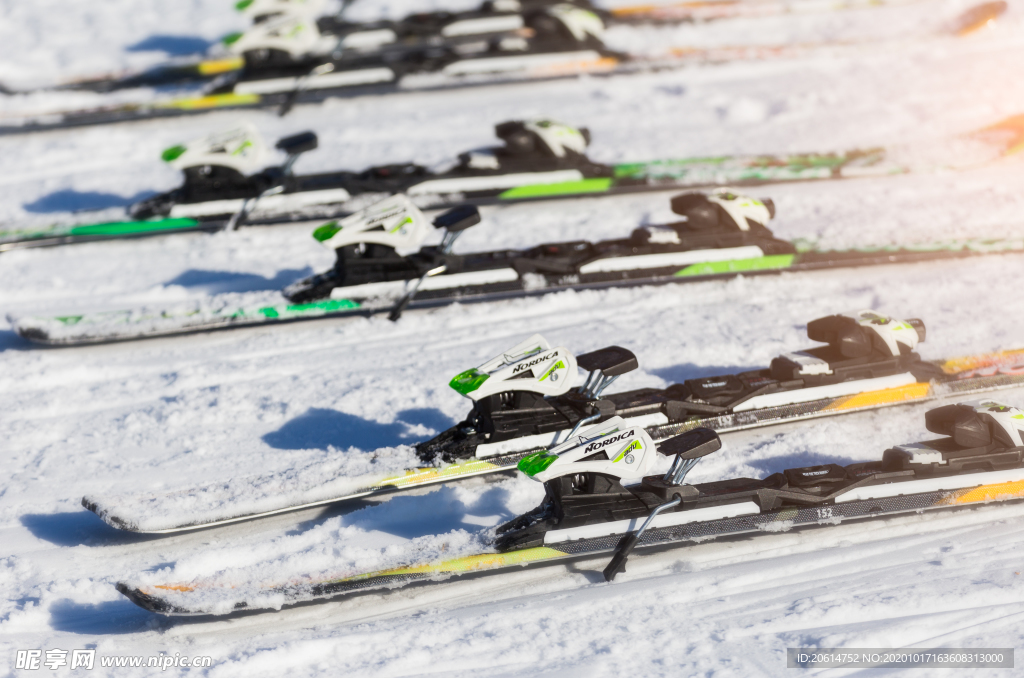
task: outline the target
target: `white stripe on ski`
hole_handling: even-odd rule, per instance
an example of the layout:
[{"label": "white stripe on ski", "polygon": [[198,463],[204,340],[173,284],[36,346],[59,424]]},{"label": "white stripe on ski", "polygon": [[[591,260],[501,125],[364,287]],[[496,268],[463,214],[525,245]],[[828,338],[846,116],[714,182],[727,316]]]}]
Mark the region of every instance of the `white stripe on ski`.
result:
[{"label": "white stripe on ski", "polygon": [[735,407],[733,411],[738,412],[756,409],[761,409],[862,393],[906,386],[917,382],[916,378],[910,373],[889,376],[863,380],[857,380],[824,386],[800,389],[757,396]]},{"label": "white stripe on ski", "polygon": [[[563,429],[552,433],[525,436],[495,443],[485,443],[477,446],[475,453],[476,458],[485,459],[514,452],[543,448],[549,448],[565,440],[571,429]],[[668,423],[668,417],[664,414],[659,412],[635,417],[624,418],[629,426],[641,426],[646,427],[663,425]]]},{"label": "white stripe on ski", "polygon": [[586,51],[545,54],[519,55],[504,57],[488,57],[460,60],[445,67],[442,72],[447,75],[463,75],[527,70],[536,67],[556,66],[562,64],[573,64],[581,62],[595,62],[600,61],[602,57],[598,52],[591,50]]},{"label": "white stripe on ski", "polygon": [[696,263],[712,262],[763,257],[764,253],[758,246],[744,246],[734,248],[694,250],[667,253],[606,258],[588,263],[580,267],[580,273],[585,274],[642,269],[652,269],[676,266],[684,266]]},{"label": "white stripe on ski", "polygon": [[517,30],[524,27],[524,22],[522,16],[517,14],[505,15],[507,16],[485,17],[456,21],[443,27],[440,34],[445,37],[451,37]]},{"label": "white stripe on ski", "polygon": [[836,503],[842,503],[938,491],[963,489],[983,485],[1000,484],[1024,481],[1024,468],[1010,470],[975,473],[964,475],[891,483],[881,485],[858,487],[836,498]]},{"label": "white stripe on ski", "polygon": [[536,172],[429,180],[410,187],[406,192],[410,197],[420,195],[505,189],[528,185],[570,182],[583,180],[585,176],[578,170],[559,170],[550,172]]},{"label": "white stripe on ski", "polygon": [[234,94],[269,94],[289,92],[299,89],[321,89],[387,82],[395,81],[395,74],[391,69],[384,67],[327,73],[322,75],[278,78],[241,82],[234,87]]},{"label": "white stripe on ski", "polygon": [[[663,528],[697,522],[722,519],[759,514],[760,510],[757,504],[751,501],[743,502],[670,513],[664,513],[657,516],[649,528]],[[647,518],[647,515],[636,518],[546,532],[543,543],[547,545],[582,539],[589,539],[627,533],[637,530]]]},{"label": "white stripe on ski", "polygon": [[[516,281],[519,277],[517,272],[510,268],[498,269],[427,277],[419,287],[420,291],[444,289],[465,286],[482,285]],[[335,288],[330,295],[334,299],[364,299],[380,297],[399,297],[405,293],[412,281],[394,281]]]},{"label": "white stripe on ski", "polygon": [[[286,193],[263,197],[257,203],[253,215],[265,210],[282,211],[312,206],[347,202],[351,197],[348,191],[342,188],[306,191],[294,193]],[[191,218],[236,213],[241,207],[245,199],[230,199],[187,204],[177,204],[172,207],[169,217],[174,218],[190,217]]]}]

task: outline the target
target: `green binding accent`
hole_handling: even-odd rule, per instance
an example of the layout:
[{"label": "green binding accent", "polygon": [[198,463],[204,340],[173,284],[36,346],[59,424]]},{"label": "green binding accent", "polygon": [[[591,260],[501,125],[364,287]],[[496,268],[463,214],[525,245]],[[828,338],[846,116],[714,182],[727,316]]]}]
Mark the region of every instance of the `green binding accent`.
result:
[{"label": "green binding accent", "polygon": [[200,224],[197,220],[189,218],[174,218],[151,221],[131,221],[102,223],[79,226],[69,229],[68,234],[74,236],[83,236],[106,235],[112,236],[138,234],[161,231],[179,230],[195,227]]},{"label": "green binding accent", "polygon": [[333,221],[319,227],[313,231],[313,238],[322,243],[333,237],[337,233],[342,230],[337,221]]},{"label": "green binding accent", "polygon": [[690,265],[674,274],[675,277],[680,277],[738,273],[761,270],[781,269],[790,267],[796,255],[790,254],[774,255],[755,258],[702,263]]},{"label": "green binding accent", "polygon": [[558,369],[566,367],[563,361],[559,360],[556,364],[551,367],[539,380],[541,382],[548,378],[553,373]]},{"label": "green binding accent", "polygon": [[466,396],[480,387],[489,377],[475,368],[465,371],[455,376],[450,382],[449,386],[462,395]]},{"label": "green binding accent", "polygon": [[163,151],[161,155],[162,160],[166,162],[172,162],[186,152],[187,148],[185,145],[175,145]]},{"label": "green binding accent", "polygon": [[[330,299],[311,303],[288,305],[283,308],[273,306],[257,309],[256,313],[268,319],[306,315],[318,315],[334,311],[360,308],[361,304],[356,301],[348,299]],[[243,312],[239,312],[235,317],[246,314]]]},{"label": "green binding accent", "polygon": [[515,199],[570,194],[600,193],[608,191],[611,187],[613,182],[612,178],[594,178],[575,181],[546,184],[537,184],[515,187],[502,192],[498,197],[500,200]]},{"label": "green binding accent", "polygon": [[226,46],[230,46],[239,40],[244,34],[240,32],[235,32],[226,35],[221,38],[221,42]]},{"label": "green binding accent", "polygon": [[628,453],[633,450],[642,451],[642,443],[638,440],[634,440],[631,444],[621,451],[619,455],[613,460],[613,463],[616,463],[623,459],[626,455]]},{"label": "green binding accent", "polygon": [[542,472],[558,459],[557,455],[550,454],[547,450],[542,450],[523,457],[517,464],[517,469],[531,478]]},{"label": "green binding accent", "polygon": [[243,11],[251,5],[255,0],[239,0],[235,5],[235,9],[238,11]]}]

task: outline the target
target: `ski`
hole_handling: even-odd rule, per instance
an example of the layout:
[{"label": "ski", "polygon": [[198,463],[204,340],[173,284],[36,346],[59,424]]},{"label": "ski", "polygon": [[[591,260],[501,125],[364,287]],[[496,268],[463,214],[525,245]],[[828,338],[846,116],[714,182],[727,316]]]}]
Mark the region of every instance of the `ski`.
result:
[{"label": "ski", "polygon": [[[523,30],[443,47],[427,43],[422,46],[397,47],[391,52],[348,55],[335,51],[337,40],[319,34],[316,23],[304,15],[285,14],[253,27],[261,35],[248,47],[242,68],[230,71],[231,61],[215,60],[209,68],[223,72],[204,89],[169,98],[145,96],[115,104],[75,110],[55,110],[18,114],[0,120],[0,134],[12,134],[199,114],[213,110],[276,109],[282,115],[296,105],[319,103],[329,98],[454,89],[466,87],[542,81],[587,75],[611,76],[753,59],[800,57],[814,51],[864,47],[862,43],[761,46],[748,45],[705,48],[677,47],[658,54],[630,54],[608,48],[603,42],[604,24],[595,12],[569,4],[553,4],[524,17]],[[937,39],[968,34],[995,21],[1007,9],[1004,2],[989,2],[968,11]]]},{"label": "ski", "polygon": [[626,238],[596,242],[549,243],[526,250],[453,254],[450,249],[457,236],[480,219],[475,208],[462,206],[435,218],[433,226],[446,233],[441,247],[421,247],[431,230],[431,223],[406,196],[396,195],[341,221],[329,222],[314,231],[314,238],[337,253],[335,268],[287,286],[283,293],[289,303],[245,306],[243,297],[228,294],[171,307],[97,312],[80,312],[51,316],[8,316],[17,334],[34,342],[54,346],[83,345],[326,318],[363,317],[386,313],[394,321],[404,312],[429,309],[456,303],[483,303],[555,293],[562,290],[687,283],[753,275],[910,263],[1024,252],[1024,238],[1001,240],[972,240],[832,250],[801,246],[776,238],[765,225],[774,215],[774,205],[725,190],[712,194],[686,193],[672,199],[673,210],[685,219],[676,223],[638,228]]},{"label": "ski", "polygon": [[[388,569],[303,572],[275,581],[248,575],[244,568],[179,582],[164,582],[151,575],[117,583],[117,590],[143,608],[165,615],[222,615],[240,611],[277,609],[297,603],[329,599],[364,591],[395,589],[417,582],[438,581],[471,574],[497,573],[516,567],[613,554],[602,575],[612,582],[634,549],[669,548],[731,536],[835,525],[845,522],[1024,499],[1024,411],[986,399],[940,407],[926,413],[926,429],[945,437],[936,440],[900,445],[885,450],[880,461],[787,469],[763,479],[737,478],[687,485],[684,477],[702,458],[718,451],[723,445],[714,430],[700,427],[657,444],[642,428],[629,426],[621,419],[609,420],[556,447],[523,459],[518,466],[526,475],[544,484],[546,495],[539,507],[497,528],[495,538],[476,553],[445,559],[442,552]],[[670,470],[662,475],[649,475],[661,454],[673,460]]]},{"label": "ski", "polygon": [[[226,482],[168,492],[84,497],[81,503],[118,530],[162,534],[209,527],[363,497],[376,496],[488,474],[512,471],[526,457],[570,440],[585,426],[614,419],[645,428],[653,440],[663,440],[701,426],[722,433],[1013,387],[1024,384],[1024,349],[926,362],[912,350],[926,333],[920,320],[900,321],[865,310],[853,316],[831,316],[808,323],[808,335],[826,345],[781,356],[764,370],[690,380],[664,388],[606,394],[607,387],[620,375],[638,367],[635,355],[617,346],[578,356],[536,335],[451,380],[451,386],[474,403],[464,421],[413,448],[374,451],[369,467],[351,473],[340,459],[320,461],[273,476],[239,477]],[[590,375],[583,381],[577,375],[578,367]]]}]

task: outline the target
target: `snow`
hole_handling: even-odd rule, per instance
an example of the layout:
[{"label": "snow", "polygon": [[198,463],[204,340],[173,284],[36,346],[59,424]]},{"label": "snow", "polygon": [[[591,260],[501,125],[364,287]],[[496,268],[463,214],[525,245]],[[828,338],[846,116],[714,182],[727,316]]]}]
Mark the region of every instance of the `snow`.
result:
[{"label": "snow", "polygon": [[[929,332],[920,354],[934,358],[1024,346],[1019,254],[959,261],[763,277],[673,287],[595,291],[406,315],[397,325],[382,319],[327,320],[88,348],[39,350],[0,323],[0,591],[0,653],[12,673],[17,649],[95,648],[99,655],[211,655],[212,669],[168,669],[167,675],[635,675],[784,676],[786,646],[1015,647],[1024,640],[1024,590],[1019,553],[1024,505],[1006,505],[778,533],[635,556],[612,586],[600,580],[603,559],[225,619],[169,620],[139,609],[113,590],[116,581],[229,581],[238,568],[299,576],[400,564],[443,542],[456,554],[475,547],[490,528],[538,504],[542,487],[522,476],[478,479],[376,501],[320,508],[204,531],[155,538],[116,531],[80,506],[81,497],[157,493],[195,485],[227,484],[329,461],[347,472],[380,447],[401,451],[463,418],[469,402],[447,387],[448,379],[536,332],[578,354],[616,343],[636,352],[641,366],[613,387],[629,389],[766,365],[775,355],[806,346],[807,321],[858,307],[924,319]],[[885,47],[813,51],[797,57],[635,75],[331,101],[278,118],[268,113],[216,113],[184,119],[0,138],[0,221],[60,220],[75,208],[116,206],[177,184],[176,173],[157,159],[163,148],[249,119],[269,138],[316,129],[321,147],[298,161],[301,172],[410,160],[433,164],[492,141],[493,124],[511,118],[551,116],[592,129],[594,159],[609,162],[677,156],[837,150],[898,145],[941,149],[949,139],[1024,110],[1019,64],[1024,56],[1024,5],[1013,0],[1004,21],[977,36]],[[333,256],[313,241],[308,223],[0,254],[0,317],[201,303],[223,292],[271,300],[285,283],[330,266]],[[991,165],[905,176],[758,188],[777,203],[776,234],[829,247],[1020,236],[1024,228],[1024,159],[1012,157]],[[149,64],[167,53],[130,49],[153,35],[210,41],[241,26],[229,3],[159,0],[148,3],[0,0],[0,82],[27,84]],[[874,460],[890,445],[926,438],[922,406],[909,406],[729,435],[725,449],[696,466],[691,481],[769,474],[792,466]],[[724,45],[922,36],[953,18],[969,3],[931,0],[885,9],[817,13],[661,29],[616,29],[617,40],[655,45],[661,39]],[[667,193],[490,208],[458,242],[457,251],[530,246],[544,241],[621,236],[636,226],[670,220]],[[472,3],[392,1],[354,5],[369,15]],[[0,100],[4,114],[79,96],[66,94]],[[95,675],[152,675],[151,669],[97,669]],[[1009,404],[1024,405],[1024,388],[995,394]]]}]

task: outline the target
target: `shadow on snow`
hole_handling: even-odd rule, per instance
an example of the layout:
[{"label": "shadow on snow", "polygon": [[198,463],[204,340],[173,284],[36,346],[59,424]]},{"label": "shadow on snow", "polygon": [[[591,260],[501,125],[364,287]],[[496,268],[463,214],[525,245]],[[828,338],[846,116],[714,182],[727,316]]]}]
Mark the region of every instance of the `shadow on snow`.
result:
[{"label": "shadow on snow", "polygon": [[32,213],[74,212],[78,211],[106,209],[116,207],[124,207],[155,194],[151,191],[144,191],[128,197],[111,193],[99,192],[81,192],[69,189],[65,189],[51,193],[23,206],[25,210]]},{"label": "shadow on snow", "polygon": [[188,270],[166,282],[165,286],[175,285],[190,288],[201,288],[212,293],[278,290],[299,279],[312,274],[312,268],[301,269],[287,269],[278,272],[271,278],[249,273],[195,269]]},{"label": "shadow on snow", "polygon": [[148,37],[126,48],[127,52],[139,52],[156,51],[163,52],[169,56],[180,56],[205,53],[213,43],[205,39],[195,36],[165,35],[157,34]]},{"label": "shadow on snow", "polygon": [[104,635],[133,633],[146,630],[157,615],[140,608],[125,598],[124,599],[92,604],[77,603],[69,599],[61,600],[50,606],[50,625],[54,630],[77,634],[91,635],[98,634]]},{"label": "shadow on snow", "polygon": [[335,410],[312,408],[303,414],[288,422],[276,431],[264,435],[262,440],[275,449],[297,450],[302,449],[324,449],[331,446],[343,449],[351,447],[368,451],[383,447],[388,447],[419,442],[424,436],[412,432],[413,427],[422,426],[438,432],[448,428],[456,422],[436,408],[419,408],[400,411],[392,423],[380,423]]},{"label": "shadow on snow", "polygon": [[155,535],[147,535],[121,531],[109,526],[93,513],[83,508],[79,511],[44,514],[27,514],[20,517],[20,522],[33,536],[56,545],[70,547],[82,545],[107,545],[145,541],[155,538]]},{"label": "shadow on snow", "polygon": [[468,504],[461,499],[457,487],[443,486],[437,490],[418,496],[396,496],[376,506],[350,514],[344,520],[345,524],[369,531],[378,531],[408,539],[460,530],[475,532],[506,522],[516,516],[509,510],[510,493],[504,486],[488,487],[478,494]]}]

